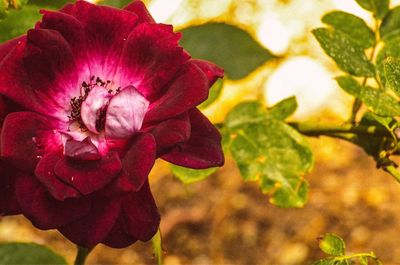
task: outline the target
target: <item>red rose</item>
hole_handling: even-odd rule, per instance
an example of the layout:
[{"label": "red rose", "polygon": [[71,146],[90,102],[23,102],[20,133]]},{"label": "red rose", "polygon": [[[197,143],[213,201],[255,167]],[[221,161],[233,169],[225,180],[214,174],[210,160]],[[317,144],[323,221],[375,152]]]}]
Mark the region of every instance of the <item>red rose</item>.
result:
[{"label": "red rose", "polygon": [[[180,34],[174,33],[171,25],[156,24],[141,1],[135,1],[123,10],[94,5],[83,1],[66,6],[58,12],[42,11],[43,19],[26,35],[0,45],[0,92],[13,106],[2,123],[1,141],[2,173],[0,190],[4,189],[10,194],[0,207],[0,213],[11,214],[21,211],[39,229],[57,229],[69,239],[78,245],[89,248],[99,243],[114,247],[125,247],[138,240],[147,241],[154,235],[158,227],[160,217],[148,185],[148,175],[157,157],[179,165],[197,169],[219,166],[224,162],[220,141],[220,133],[195,107],[208,97],[209,89],[216,79],[223,76],[223,71],[211,63],[192,59],[178,44]],[[17,206],[11,196],[17,198]]]}]

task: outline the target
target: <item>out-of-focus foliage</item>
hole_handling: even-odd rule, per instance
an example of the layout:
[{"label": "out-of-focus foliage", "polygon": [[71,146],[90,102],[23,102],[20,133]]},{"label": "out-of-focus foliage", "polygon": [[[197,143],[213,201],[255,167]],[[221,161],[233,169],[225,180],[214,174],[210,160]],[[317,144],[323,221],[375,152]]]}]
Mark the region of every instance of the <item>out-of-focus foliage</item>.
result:
[{"label": "out-of-focus foliage", "polygon": [[[1,4],[0,5],[0,42],[3,42],[23,34],[29,29],[34,27],[36,22],[40,21],[42,15],[39,13],[40,9],[49,9],[47,10],[57,9],[70,2],[74,2],[71,0],[30,0],[28,1],[16,1],[20,4],[15,8],[1,9]],[[0,4],[3,1],[0,0]]]},{"label": "out-of-focus foliage", "polygon": [[205,179],[218,170],[218,168],[212,168],[199,170],[181,167],[182,166],[172,165],[171,163],[171,169],[173,174],[181,181],[186,184],[188,184],[196,182]]},{"label": "out-of-focus foliage", "polygon": [[245,181],[258,181],[261,189],[264,193],[272,194],[271,203],[283,207],[302,207],[305,203],[307,199],[308,185],[303,176],[310,171],[313,165],[313,154],[308,144],[302,136],[295,130],[281,120],[291,114],[295,109],[296,104],[293,98],[277,104],[277,106],[268,110],[262,106],[259,102],[247,102],[240,104],[231,111],[227,117],[225,124],[227,129],[226,136],[231,138],[230,147],[230,151],[238,166],[242,176]]},{"label": "out-of-focus foliage", "polygon": [[60,265],[67,265],[66,260],[62,257],[49,249],[43,246],[31,243],[5,243],[0,245],[0,264],[21,264],[32,265],[36,264],[47,265],[55,264]]},{"label": "out-of-focus foliage", "polygon": [[373,252],[367,253],[360,253],[348,255],[345,254],[345,244],[344,240],[340,237],[332,233],[328,233],[319,239],[319,247],[324,253],[328,255],[328,257],[324,259],[314,262],[313,265],[346,265],[355,264],[356,261],[361,265],[375,264],[378,265],[382,264]]},{"label": "out-of-focus foliage", "polygon": [[268,61],[276,58],[271,52],[264,48],[247,32],[235,26],[222,23],[208,23],[202,25],[189,27],[182,30],[183,37],[180,43],[184,48],[188,50],[192,57],[208,60],[213,62],[224,68],[226,75],[231,79],[240,79],[245,77],[254,70]]},{"label": "out-of-focus foliage", "polygon": [[132,0],[102,0],[98,2],[99,4],[103,5],[107,5],[115,7],[121,8],[132,2]]},{"label": "out-of-focus foliage", "polygon": [[388,11],[389,9],[389,4],[390,0],[356,0],[357,3],[363,8],[369,11],[373,12],[374,15],[378,18],[383,18]]}]

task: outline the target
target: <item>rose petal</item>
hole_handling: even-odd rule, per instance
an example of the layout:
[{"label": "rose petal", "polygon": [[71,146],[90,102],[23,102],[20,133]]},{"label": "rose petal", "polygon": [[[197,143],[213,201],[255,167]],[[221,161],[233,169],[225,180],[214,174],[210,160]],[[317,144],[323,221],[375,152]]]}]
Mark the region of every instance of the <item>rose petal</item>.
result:
[{"label": "rose petal", "polygon": [[104,244],[110,247],[117,248],[124,248],[132,244],[138,240],[131,236],[125,231],[124,220],[122,214],[120,214],[117,220],[112,229],[108,234],[108,236],[101,242]]},{"label": "rose petal", "polygon": [[35,170],[35,174],[37,178],[46,189],[54,198],[58,200],[63,201],[69,198],[77,198],[82,195],[75,189],[69,185],[59,180],[54,171],[54,167],[57,163],[57,162],[63,158],[63,155],[60,153],[49,153],[42,158],[38,164]]},{"label": "rose petal", "polygon": [[115,152],[110,152],[100,160],[95,161],[83,160],[85,161],[73,159],[66,157],[62,158],[55,166],[54,170],[57,176],[63,181],[71,185],[85,195],[89,194],[101,189],[113,180],[119,173],[122,167],[118,154]]},{"label": "rose petal", "polygon": [[111,99],[107,109],[105,129],[106,137],[113,138],[128,138],[133,135],[133,133],[140,130],[147,109],[150,103],[132,86],[130,86],[125,88]]},{"label": "rose petal", "polygon": [[120,213],[121,203],[118,199],[111,200],[103,198],[94,198],[95,205],[91,209],[84,217],[59,229],[60,232],[71,241],[80,246],[88,248],[93,248],[97,244],[103,242],[113,228]]},{"label": "rose petal", "polygon": [[161,157],[166,161],[182,166],[197,169],[209,168],[211,167],[222,166],[224,162],[224,157],[221,145],[221,136],[219,132],[200,111],[196,109],[191,109],[189,113],[191,125],[191,135],[189,141],[181,145],[181,149],[180,147]]},{"label": "rose petal", "polygon": [[17,197],[23,213],[34,225],[40,229],[53,229],[59,227],[76,220],[82,217],[89,211],[91,203],[90,200],[84,199],[68,199],[64,201],[56,200],[46,193],[45,189],[32,177],[27,175],[23,175],[18,177],[16,184]]},{"label": "rose petal", "polygon": [[86,99],[81,106],[81,118],[86,127],[93,133],[99,133],[96,127],[97,121],[100,117],[100,112],[105,109],[108,103],[112,96],[105,87],[97,86],[91,90],[88,95]]},{"label": "rose petal", "polygon": [[125,198],[122,204],[123,212],[125,219],[125,230],[133,237],[139,240],[144,241],[150,240],[154,235],[157,231],[159,226],[160,220],[160,216],[158,212],[157,208],[150,190],[148,182],[145,182],[141,190],[135,193],[132,193]]},{"label": "rose petal", "polygon": [[95,145],[94,145],[90,139],[90,137],[86,137],[83,141],[78,141],[71,139],[66,141],[65,148],[65,155],[68,157],[80,160],[99,160],[102,158],[101,157],[98,150]]},{"label": "rose petal", "polygon": [[83,26],[85,33],[87,49],[85,51],[87,55],[88,66],[90,70],[91,75],[100,76],[105,80],[112,80],[114,76],[125,41],[130,33],[137,24],[138,19],[136,15],[131,12],[106,6],[97,6],[85,1],[78,1],[74,4],[67,5],[60,11],[75,17]]},{"label": "rose petal", "polygon": [[156,101],[151,104],[145,118],[145,122],[151,122],[163,120],[176,116],[194,107],[207,99],[209,91],[209,81],[205,74],[193,63],[187,63],[178,76],[166,90],[164,95]]},{"label": "rose petal", "polygon": [[14,178],[15,173],[4,161],[0,161],[0,215],[9,215],[20,214],[21,212],[17,199],[15,192],[15,176]]},{"label": "rose petal", "polygon": [[138,16],[139,20],[139,23],[145,23],[143,22],[151,23],[155,23],[154,19],[153,18],[142,1],[135,0],[130,4],[128,5],[123,9],[134,13]]},{"label": "rose petal", "polygon": [[75,69],[75,64],[73,58],[73,53],[68,43],[58,31],[43,29],[33,29],[28,31],[27,36],[27,40],[23,60],[24,67],[31,86],[39,94],[40,98],[48,99],[52,99],[57,102],[57,106],[68,106],[69,98],[61,97],[57,97],[57,93],[62,92],[66,89],[77,84],[77,75]]},{"label": "rose petal", "polygon": [[14,49],[19,42],[25,41],[26,37],[24,36],[20,36],[22,37],[18,37],[5,42],[1,44],[0,45],[0,65],[2,61],[13,49]]},{"label": "rose petal", "polygon": [[139,134],[134,140],[131,145],[129,150],[125,155],[122,161],[123,169],[123,173],[131,184],[133,185],[134,191],[138,191],[142,186],[148,178],[148,175],[153,166],[155,162],[156,156],[156,144],[154,138],[151,134]]},{"label": "rose petal", "polygon": [[223,69],[212,63],[207,61],[195,59],[192,59],[191,62],[201,69],[203,72],[207,77],[209,81],[209,87],[211,87],[215,82],[218,78],[223,78],[224,74],[224,73]]},{"label": "rose petal", "polygon": [[173,78],[181,67],[189,58],[189,57],[178,44],[181,35],[174,33],[171,26],[157,24],[141,23],[133,29],[126,42],[121,55],[121,60],[119,64],[117,72],[119,75],[119,83],[121,87],[132,85],[145,97],[150,101],[152,101],[160,96],[164,86]]},{"label": "rose petal", "polygon": [[186,112],[179,116],[162,122],[158,124],[150,131],[153,135],[157,144],[157,157],[161,156],[169,152],[172,148],[178,144],[185,142],[189,140],[190,134],[190,123],[188,114]]},{"label": "rose petal", "polygon": [[58,31],[68,43],[72,50],[75,58],[83,56],[86,51],[86,39],[84,29],[81,23],[76,18],[71,15],[60,12],[54,11],[40,10],[43,15],[42,22],[38,24],[40,29],[48,29]]},{"label": "rose petal", "polygon": [[1,154],[4,159],[8,161],[17,168],[24,171],[33,172],[38,162],[46,153],[60,150],[62,147],[61,136],[52,130],[58,127],[58,122],[42,115],[31,112],[14,112],[7,116],[4,122],[1,135]]}]

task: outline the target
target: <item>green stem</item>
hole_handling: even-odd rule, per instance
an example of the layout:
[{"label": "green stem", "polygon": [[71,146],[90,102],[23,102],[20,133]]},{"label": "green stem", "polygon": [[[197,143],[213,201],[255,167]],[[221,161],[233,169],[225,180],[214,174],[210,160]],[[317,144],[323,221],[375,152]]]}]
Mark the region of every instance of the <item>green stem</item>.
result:
[{"label": "green stem", "polygon": [[77,255],[75,260],[74,265],[84,265],[87,257],[91,251],[93,249],[89,249],[78,246],[78,250]]},{"label": "green stem", "polygon": [[320,136],[324,135],[328,136],[335,137],[335,134],[350,134],[365,135],[381,137],[384,136],[391,136],[387,130],[382,129],[375,126],[365,126],[348,124],[338,125],[331,125],[308,123],[295,123],[293,122],[289,124],[301,133],[305,135],[312,136]]},{"label": "green stem", "polygon": [[384,170],[390,174],[400,183],[400,173],[396,168],[395,166],[391,165],[384,168]]}]

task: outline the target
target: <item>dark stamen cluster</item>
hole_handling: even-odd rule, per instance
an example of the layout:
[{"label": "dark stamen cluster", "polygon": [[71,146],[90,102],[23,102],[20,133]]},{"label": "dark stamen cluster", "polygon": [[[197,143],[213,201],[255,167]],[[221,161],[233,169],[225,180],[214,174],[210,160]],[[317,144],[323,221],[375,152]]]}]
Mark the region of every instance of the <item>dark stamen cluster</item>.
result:
[{"label": "dark stamen cluster", "polygon": [[[70,103],[71,108],[71,112],[68,118],[71,123],[78,122],[81,129],[86,129],[84,124],[81,118],[81,108],[82,104],[87,98],[89,93],[96,85],[101,86],[106,88],[111,82],[110,80],[104,81],[98,77],[95,80],[95,76],[90,76],[90,82],[88,83],[84,81],[81,85],[80,90],[80,96],[71,98]],[[100,112],[100,118],[96,122],[96,129],[101,130],[99,129],[104,129],[105,117],[106,109],[102,109]],[[111,89],[109,92],[112,93]]]}]

